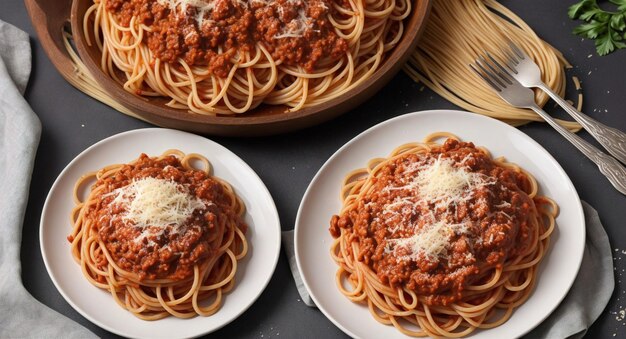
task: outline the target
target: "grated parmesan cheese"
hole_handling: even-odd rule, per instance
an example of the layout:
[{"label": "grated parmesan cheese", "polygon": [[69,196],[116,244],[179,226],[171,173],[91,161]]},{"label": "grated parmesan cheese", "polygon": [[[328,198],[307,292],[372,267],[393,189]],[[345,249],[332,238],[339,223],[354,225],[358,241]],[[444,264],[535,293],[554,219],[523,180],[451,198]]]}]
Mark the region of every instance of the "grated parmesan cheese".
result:
[{"label": "grated parmesan cheese", "polygon": [[[401,190],[409,190],[408,194],[396,197],[384,206],[381,215],[373,220],[377,222],[383,221],[388,225],[394,225],[388,230],[393,234],[401,229],[410,232],[411,236],[404,238],[392,239],[387,241],[386,253],[392,252],[401,260],[416,260],[423,256],[435,261],[440,258],[449,259],[448,254],[451,237],[455,235],[467,234],[472,227],[472,223],[467,217],[456,225],[448,221],[450,214],[449,207],[468,201],[474,197],[476,190],[482,187],[495,184],[497,179],[478,173],[470,172],[468,167],[463,165],[470,159],[468,154],[456,167],[452,159],[440,157],[429,162],[419,161],[413,163],[405,168],[402,174],[405,180],[400,180],[400,184],[391,182],[382,190],[386,191]],[[434,204],[437,215],[431,210],[428,214],[415,217],[416,210],[427,209],[429,204]],[[478,199],[477,203],[487,203],[482,199]],[[397,251],[403,248],[402,255]]]},{"label": "grated parmesan cheese", "polygon": [[[134,180],[131,184],[113,191],[108,194],[116,196],[110,205],[119,205],[126,211],[122,217],[122,221],[131,223],[136,227],[145,228],[149,227],[160,229],[160,234],[167,227],[171,227],[171,233],[177,233],[181,225],[192,216],[194,211],[206,208],[207,203],[191,194],[186,187],[173,181],[169,180],[147,177],[138,180]],[[141,234],[139,241],[148,235]]]},{"label": "grated parmesan cheese", "polygon": [[418,188],[419,194],[424,200],[438,201],[443,200],[449,202],[459,200],[465,195],[472,192],[478,188],[489,184],[488,177],[479,173],[468,172],[466,167],[454,167],[452,160],[439,158],[422,170],[418,175],[414,183]]},{"label": "grated parmesan cheese", "polygon": [[185,15],[188,7],[194,7],[196,11],[195,19],[199,27],[202,25],[205,20],[205,15],[210,14],[216,6],[217,1],[213,0],[206,1],[204,0],[157,0],[158,3],[164,6],[168,6],[171,11],[181,13],[179,14]]},{"label": "grated parmesan cheese", "polygon": [[[273,39],[292,38],[302,37],[307,30],[312,29],[312,20],[306,16],[306,12],[304,8],[298,8],[298,17],[292,19],[289,23],[285,23],[281,30],[281,33],[274,35]],[[279,5],[278,8],[279,13],[283,12],[282,6]]]},{"label": "grated parmesan cheese", "polygon": [[[279,14],[279,18],[282,20],[284,9],[280,3],[270,0],[156,0],[161,5],[166,6],[172,11],[186,16],[187,9],[191,7],[195,8],[196,12],[195,19],[199,27],[205,22],[213,22],[213,20],[204,18],[213,11],[219,1],[231,1],[241,7],[248,8],[249,4],[257,3],[266,6],[274,6],[276,10]],[[313,21],[306,13],[310,3],[300,0],[286,0],[291,5],[298,6],[298,16],[287,22],[281,22],[280,33],[273,36],[274,39],[293,38],[302,37],[307,30],[313,29]],[[323,2],[319,1],[316,5],[327,10],[328,8]]]},{"label": "grated parmesan cheese", "polygon": [[404,260],[417,260],[422,255],[432,260],[442,256],[447,256],[450,237],[456,234],[464,234],[469,232],[469,225],[467,222],[456,224],[450,224],[443,220],[439,220],[432,224],[427,225],[423,227],[410,237],[397,239],[392,239],[386,242],[394,247],[394,252],[401,248],[407,249],[409,254],[405,256],[400,256],[399,259]]}]

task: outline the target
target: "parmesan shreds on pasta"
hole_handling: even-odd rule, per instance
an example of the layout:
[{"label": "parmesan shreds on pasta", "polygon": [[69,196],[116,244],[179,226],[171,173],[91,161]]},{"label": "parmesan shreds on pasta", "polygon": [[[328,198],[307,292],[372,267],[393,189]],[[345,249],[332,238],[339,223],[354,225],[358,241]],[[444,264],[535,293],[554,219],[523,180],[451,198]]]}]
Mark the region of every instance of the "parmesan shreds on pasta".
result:
[{"label": "parmesan shreds on pasta", "polygon": [[[366,168],[351,171],[346,177],[342,189],[343,204],[339,214],[332,216],[329,231],[334,240],[331,246],[331,255],[338,267],[335,279],[339,291],[352,301],[366,303],[374,318],[410,336],[453,337],[465,336],[481,326],[493,327],[505,322],[514,310],[530,296],[537,276],[537,267],[544,255],[554,228],[558,207],[550,198],[539,195],[537,183],[532,175],[501,158],[493,159],[486,150],[468,142],[463,142],[450,133],[438,132],[426,137],[423,141],[399,146],[388,157],[370,161]],[[449,137],[442,145],[435,141],[441,137]],[[493,312],[495,307],[502,308],[504,312]],[[465,309],[472,309],[469,319]]]},{"label": "parmesan shreds on pasta", "polygon": [[[185,318],[214,315],[220,309],[224,301],[222,295],[230,291],[235,283],[234,278],[239,261],[246,255],[248,247],[245,235],[248,226],[244,220],[245,206],[227,182],[211,175],[208,159],[197,153],[186,154],[178,150],[169,150],[159,156],[151,157],[145,154],[126,164],[111,165],[82,176],[75,185],[74,192],[76,206],[70,217],[73,227],[68,239],[71,244],[71,253],[88,281],[97,287],[111,293],[112,298],[124,309],[143,320],[155,320],[170,316]],[[95,178],[86,199],[79,198],[78,188]],[[205,163],[205,169],[193,168],[192,163]]]}]

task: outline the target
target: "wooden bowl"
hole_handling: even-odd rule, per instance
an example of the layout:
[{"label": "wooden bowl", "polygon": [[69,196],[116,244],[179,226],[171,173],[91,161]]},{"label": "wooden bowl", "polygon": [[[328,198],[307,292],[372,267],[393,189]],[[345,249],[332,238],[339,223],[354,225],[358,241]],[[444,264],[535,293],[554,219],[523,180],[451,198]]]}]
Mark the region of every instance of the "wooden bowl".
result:
[{"label": "wooden bowl", "polygon": [[69,20],[75,44],[82,60],[96,80],[114,99],[135,113],[142,119],[159,126],[206,134],[228,136],[255,136],[275,134],[299,129],[321,123],[337,116],[355,107],[373,95],[387,83],[401,68],[415,47],[425,25],[425,20],[430,9],[431,0],[413,0],[413,8],[411,16],[405,20],[405,32],[398,44],[386,57],[379,69],[366,81],[340,96],[324,103],[289,113],[286,106],[262,105],[247,113],[231,116],[213,116],[190,113],[185,110],[171,108],[165,105],[168,100],[164,98],[145,98],[134,95],[126,91],[117,83],[101,71],[99,64],[101,53],[96,46],[88,46],[85,41],[82,22],[85,12],[92,2],[88,0],[25,0],[25,4],[43,47],[55,66],[66,79],[75,75],[71,60],[65,49],[62,38],[62,32]]}]

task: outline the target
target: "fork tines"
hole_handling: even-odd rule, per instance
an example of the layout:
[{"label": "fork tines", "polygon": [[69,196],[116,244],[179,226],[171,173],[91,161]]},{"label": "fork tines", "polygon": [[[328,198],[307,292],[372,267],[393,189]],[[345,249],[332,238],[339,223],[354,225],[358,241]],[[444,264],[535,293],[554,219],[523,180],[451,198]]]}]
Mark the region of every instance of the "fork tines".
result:
[{"label": "fork tines", "polygon": [[511,55],[508,53],[506,53],[508,58],[517,65],[518,64],[519,64],[518,58],[519,59],[523,60],[529,58],[520,48],[511,41],[509,39],[508,44],[513,54]]},{"label": "fork tines", "polygon": [[480,56],[475,62],[475,64],[470,64],[471,69],[494,89],[498,92],[515,82],[510,72],[514,72],[514,67],[506,64],[506,68],[487,52],[486,55],[488,57]]}]

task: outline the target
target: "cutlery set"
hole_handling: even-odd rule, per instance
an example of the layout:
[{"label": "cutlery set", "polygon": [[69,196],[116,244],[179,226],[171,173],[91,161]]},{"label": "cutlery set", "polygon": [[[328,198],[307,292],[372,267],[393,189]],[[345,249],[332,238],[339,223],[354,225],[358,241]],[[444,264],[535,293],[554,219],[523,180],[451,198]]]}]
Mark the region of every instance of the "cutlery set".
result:
[{"label": "cutlery set", "polygon": [[[515,107],[532,109],[559,133],[569,141],[580,151],[598,166],[600,171],[619,192],[626,195],[626,167],[622,164],[626,164],[626,134],[614,128],[609,127],[589,117],[576,109],[551,90],[541,79],[541,73],[539,67],[518,47],[509,42],[510,50],[504,50],[505,59],[501,61],[496,60],[491,54],[487,53],[476,60],[474,64],[469,65],[475,73],[485,81],[502,99]],[[559,124],[547,113],[536,104],[533,88],[538,88],[544,91],[554,100],[602,145],[611,155],[605,153]]]}]

